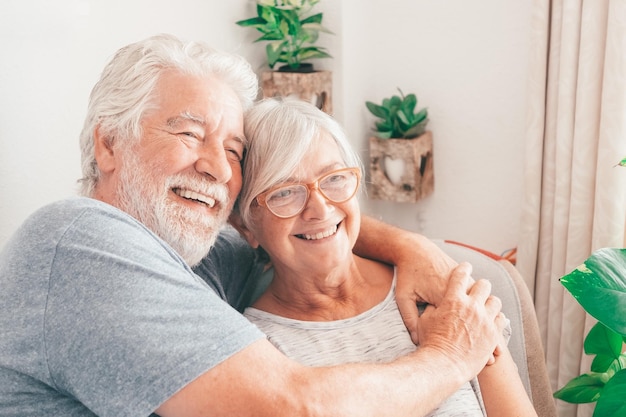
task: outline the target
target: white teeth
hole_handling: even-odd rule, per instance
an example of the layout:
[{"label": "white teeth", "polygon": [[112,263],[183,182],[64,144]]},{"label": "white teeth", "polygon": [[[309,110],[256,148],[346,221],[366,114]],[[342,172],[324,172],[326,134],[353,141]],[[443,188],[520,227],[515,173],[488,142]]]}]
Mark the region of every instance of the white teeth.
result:
[{"label": "white teeth", "polygon": [[310,240],[316,240],[325,238],[335,234],[337,231],[337,227],[336,225],[331,228],[325,231],[317,233],[313,235],[308,234],[304,234],[302,235],[305,239]]},{"label": "white teeth", "polygon": [[211,208],[215,206],[216,200],[206,195],[201,194],[190,190],[174,189],[175,193],[180,196],[184,198],[189,199],[196,200],[205,204]]}]

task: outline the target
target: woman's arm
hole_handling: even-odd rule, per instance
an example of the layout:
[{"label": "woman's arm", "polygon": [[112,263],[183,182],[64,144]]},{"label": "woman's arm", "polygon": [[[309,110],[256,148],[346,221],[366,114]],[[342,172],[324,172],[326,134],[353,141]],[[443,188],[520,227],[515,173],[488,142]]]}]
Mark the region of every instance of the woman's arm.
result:
[{"label": "woman's arm", "polygon": [[509,351],[504,342],[500,344],[500,354],[496,358],[494,364],[485,367],[478,375],[478,379],[486,410],[488,416],[505,417],[536,417],[537,414],[526,392],[522,382],[519,376],[517,367]]}]

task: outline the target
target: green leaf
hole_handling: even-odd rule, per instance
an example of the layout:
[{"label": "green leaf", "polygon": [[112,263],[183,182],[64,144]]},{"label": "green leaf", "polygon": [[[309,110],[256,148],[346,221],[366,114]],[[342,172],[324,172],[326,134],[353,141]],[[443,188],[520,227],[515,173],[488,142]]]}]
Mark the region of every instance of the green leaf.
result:
[{"label": "green leaf", "polygon": [[624,399],[624,394],[626,391],[626,370],[622,370],[614,375],[606,384],[596,404],[593,416],[595,417],[618,416],[622,416],[626,415],[626,402]]},{"label": "green leaf", "polygon": [[399,111],[397,114],[397,117],[402,124],[404,124],[406,130],[410,125],[410,123],[406,115],[403,111]]},{"label": "green leaf", "polygon": [[267,23],[264,18],[256,17],[255,17],[235,22],[238,25],[243,27],[256,26],[263,26]]},{"label": "green leaf", "polygon": [[283,42],[278,41],[276,42],[271,42],[267,44],[266,48],[266,52],[268,59],[269,68],[273,68],[276,63],[279,62],[280,57],[280,53],[282,49],[282,45],[287,41]]},{"label": "green leaf", "polygon": [[561,283],[582,306],[592,316],[609,328],[622,336],[626,336],[626,249],[604,248],[596,251],[580,266],[560,279]]},{"label": "green leaf", "polygon": [[257,5],[257,12],[258,16],[265,20],[268,24],[275,25],[276,23],[276,15],[278,12],[276,8],[272,6],[266,6],[258,4]]},{"label": "green leaf", "polygon": [[584,350],[586,354],[595,354],[604,355],[616,359],[621,355],[623,341],[622,336],[608,328],[600,322],[597,322],[591,329],[585,339],[584,344]]},{"label": "green leaf", "polygon": [[299,39],[304,43],[308,43],[312,44],[316,42],[318,40],[319,36],[319,31],[314,28],[305,27],[303,26],[299,35],[300,37]]},{"label": "green leaf", "polygon": [[415,138],[419,136],[424,133],[425,129],[424,125],[423,124],[419,124],[415,126],[414,126],[406,131],[403,136],[403,137],[408,139]]},{"label": "green leaf", "polygon": [[285,38],[284,37],[280,31],[272,31],[274,32],[269,32],[264,35],[256,40],[255,42],[264,41],[281,41]]},{"label": "green leaf", "polygon": [[624,167],[626,167],[626,157],[625,157],[617,164]]},{"label": "green leaf", "polygon": [[319,13],[314,15],[313,15],[306,18],[301,21],[301,24],[306,24],[310,23],[321,24],[322,19],[323,17],[323,13]]},{"label": "green leaf", "polygon": [[597,372],[601,373],[609,371],[614,363],[617,361],[612,355],[610,356],[601,354],[597,354],[593,360],[590,368],[592,372]]},{"label": "green leaf", "polygon": [[428,115],[427,108],[425,108],[421,110],[416,114],[415,115],[414,121],[417,123],[421,123],[425,121],[426,120]]},{"label": "green leaf", "polygon": [[596,355],[591,365],[591,372],[605,372],[610,377],[623,369],[626,369],[626,355],[622,354],[616,359],[609,356],[603,355]]},{"label": "green leaf", "polygon": [[382,121],[375,123],[376,129],[377,130],[381,132],[392,132],[393,130],[393,125],[389,123],[386,121]]},{"label": "green leaf", "polygon": [[298,55],[302,57],[314,58],[318,58],[322,56],[328,55],[323,48],[313,47],[315,46],[312,46],[308,47],[300,48]]},{"label": "green leaf", "polygon": [[388,106],[385,106],[396,111],[399,109],[402,103],[402,99],[398,96],[393,95],[388,101]]},{"label": "green leaf", "polygon": [[570,403],[587,403],[596,401],[600,396],[602,390],[608,379],[606,374],[602,373],[587,373],[572,379],[562,388],[556,391],[553,395],[554,397]]},{"label": "green leaf", "polygon": [[417,104],[417,99],[415,95],[416,94],[410,94],[404,97],[404,99],[402,103],[402,109],[405,114],[413,114],[416,106]]},{"label": "green leaf", "polygon": [[382,106],[381,106],[369,101],[366,101],[366,106],[371,113],[375,116],[382,119],[386,119],[388,117],[389,113],[388,109]]}]

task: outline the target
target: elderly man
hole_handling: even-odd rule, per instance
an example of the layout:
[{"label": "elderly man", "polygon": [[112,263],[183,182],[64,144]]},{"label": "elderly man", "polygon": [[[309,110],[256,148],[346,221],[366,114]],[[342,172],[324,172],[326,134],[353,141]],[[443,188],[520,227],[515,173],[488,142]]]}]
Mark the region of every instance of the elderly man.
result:
[{"label": "elderly man", "polygon": [[243,114],[257,94],[256,77],[244,59],[163,35],[122,48],[109,63],[92,92],[81,144],[83,164],[82,197],[56,202],[38,211],[21,226],[0,256],[0,416],[146,416],[153,412],[165,416],[423,415],[485,366],[497,343],[499,327],[495,320],[501,306],[484,282],[473,284],[467,268],[457,268],[448,281],[440,277],[446,274],[449,260],[434,250],[425,239],[407,233],[391,238],[391,229],[371,220],[363,225],[365,235],[358,250],[390,262],[403,243],[414,245],[400,252],[395,261],[420,256],[404,271],[426,269],[432,272],[402,283],[405,307],[421,297],[440,305],[420,321],[420,350],[386,365],[350,365],[322,368],[305,367],[285,357],[266,340],[264,335],[225,301],[241,309],[248,300],[244,295],[258,270],[250,251],[234,233],[220,233],[241,187],[241,161],[244,156]]}]

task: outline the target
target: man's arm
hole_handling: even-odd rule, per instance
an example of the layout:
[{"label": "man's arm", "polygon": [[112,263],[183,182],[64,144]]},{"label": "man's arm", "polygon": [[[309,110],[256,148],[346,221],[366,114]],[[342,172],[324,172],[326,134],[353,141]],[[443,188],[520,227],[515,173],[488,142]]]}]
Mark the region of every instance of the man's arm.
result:
[{"label": "man's arm", "polygon": [[498,299],[489,296],[490,284],[482,280],[472,286],[467,264],[455,270],[440,306],[428,308],[422,315],[421,337],[422,345],[417,351],[388,364],[356,364],[317,368],[302,366],[284,356],[267,341],[257,341],[197,378],[164,403],[156,412],[163,417],[194,416],[338,416],[370,416],[387,415],[415,417],[426,414],[482,369],[494,347],[501,331],[495,321],[501,305]]},{"label": "man's arm", "polygon": [[357,255],[396,265],[398,275],[397,279],[396,300],[405,324],[411,335],[413,341],[417,342],[417,330],[418,314],[416,303],[423,302],[438,305],[441,301],[447,285],[450,273],[456,265],[455,261],[447,255],[436,245],[424,236],[395,227],[367,216],[362,216],[361,229],[354,250]]}]

